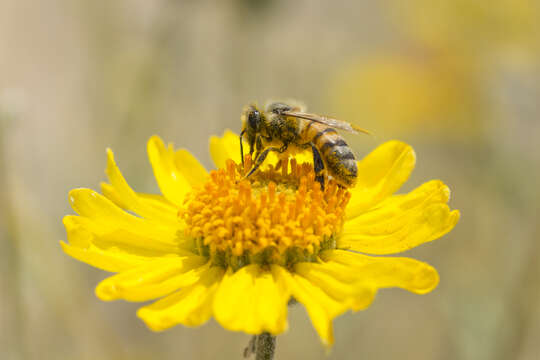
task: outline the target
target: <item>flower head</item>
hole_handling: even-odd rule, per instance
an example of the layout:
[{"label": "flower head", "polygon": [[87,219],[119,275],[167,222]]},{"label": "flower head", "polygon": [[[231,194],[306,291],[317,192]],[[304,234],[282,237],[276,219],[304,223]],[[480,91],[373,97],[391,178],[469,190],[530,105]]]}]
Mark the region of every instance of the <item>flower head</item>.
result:
[{"label": "flower head", "polygon": [[379,288],[398,287],[421,294],[431,291],[438,283],[438,273],[430,265],[410,258],[371,256],[365,254],[387,255],[400,252],[440,237],[452,229],[458,220],[459,212],[448,209],[449,190],[441,181],[429,181],[407,195],[392,195],[408,177],[414,166],[416,156],[408,145],[395,141],[383,144],[358,163],[359,182],[355,188],[343,189],[330,180],[323,189],[315,179],[312,167],[301,153],[291,160],[269,161],[270,165],[246,179],[245,175],[250,163],[242,168],[238,153],[238,137],[229,131],[223,137],[211,139],[211,151],[218,170],[208,173],[189,152],[168,147],[156,136],[148,142],[148,153],[162,196],[137,193],[130,188],[117,167],[112,151],[108,150],[107,174],[110,183],[102,183],[102,195],[86,188],[70,191],[70,202],[79,216],[64,217],[69,243],[61,243],[65,252],[76,259],[117,274],[102,281],[96,288],[97,297],[106,301],[120,299],[131,301],[159,300],[140,309],[138,314],[152,330],[161,331],[178,324],[197,327],[213,317],[226,329],[254,334],[268,332],[275,335],[287,330],[287,305],[292,297],[304,305],[324,344],[333,344],[332,319],[348,310],[357,311],[368,307]]}]

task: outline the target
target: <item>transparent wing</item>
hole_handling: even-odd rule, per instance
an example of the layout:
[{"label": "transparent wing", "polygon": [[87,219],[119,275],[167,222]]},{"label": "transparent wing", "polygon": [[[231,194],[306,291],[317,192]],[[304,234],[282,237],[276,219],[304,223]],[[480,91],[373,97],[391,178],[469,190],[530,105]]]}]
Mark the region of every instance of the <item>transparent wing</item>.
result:
[{"label": "transparent wing", "polygon": [[300,112],[290,111],[282,111],[281,114],[287,116],[295,117],[312,121],[324,124],[330,127],[346,131],[353,133],[357,133],[361,132],[367,134],[371,134],[369,131],[356,126],[344,121],[339,120],[325,116],[316,114]]}]

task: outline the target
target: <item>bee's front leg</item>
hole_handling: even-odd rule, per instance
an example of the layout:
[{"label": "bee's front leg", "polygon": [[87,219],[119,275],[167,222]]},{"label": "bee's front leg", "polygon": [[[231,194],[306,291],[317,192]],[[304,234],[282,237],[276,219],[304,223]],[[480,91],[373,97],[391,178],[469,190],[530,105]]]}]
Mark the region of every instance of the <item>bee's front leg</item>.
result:
[{"label": "bee's front leg", "polygon": [[[252,161],[255,161],[255,163],[261,154],[263,148],[261,136],[257,136],[254,142],[254,145],[250,148],[250,152],[249,154],[251,157]],[[253,156],[254,152],[256,154]]]},{"label": "bee's front leg", "polygon": [[288,144],[284,144],[281,148],[273,147],[269,147],[260,153],[256,155],[255,160],[255,164],[248,174],[244,177],[246,178],[252,175],[262,164],[266,158],[268,154],[272,151],[280,153],[282,153],[287,150],[288,146]]}]

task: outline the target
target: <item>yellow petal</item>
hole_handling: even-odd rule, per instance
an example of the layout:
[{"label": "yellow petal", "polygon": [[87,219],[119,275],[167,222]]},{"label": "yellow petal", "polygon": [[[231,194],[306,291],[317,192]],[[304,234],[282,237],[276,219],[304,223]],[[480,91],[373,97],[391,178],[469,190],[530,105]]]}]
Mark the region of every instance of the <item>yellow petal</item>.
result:
[{"label": "yellow petal", "polygon": [[230,269],[224,277],[215,296],[213,308],[216,320],[225,328],[232,331],[241,331],[251,334],[258,334],[266,332],[276,335],[281,333],[287,329],[287,305],[289,298],[289,293],[273,276],[270,272],[262,270],[259,265],[254,264],[242,268],[234,273]]},{"label": "yellow petal", "polygon": [[[373,229],[378,228],[383,224],[389,225],[396,224],[396,220],[401,219],[411,214],[411,212],[420,210],[428,205],[438,203],[447,203],[450,197],[450,190],[441,180],[430,180],[407,194],[394,195],[389,197],[374,208],[346,222],[351,226],[369,228]],[[382,231],[376,229],[374,233],[379,233]]]},{"label": "yellow petal", "polygon": [[104,196],[115,204],[119,207],[124,210],[129,210],[128,205],[122,200],[120,196],[112,185],[104,182],[101,182],[100,187],[101,185],[101,191],[103,195]]},{"label": "yellow petal", "polygon": [[[145,248],[151,248],[155,246],[157,250],[167,250],[174,251],[179,245],[178,231],[179,227],[166,226],[146,219],[139,218],[124,211],[109,200],[96,192],[89,189],[76,189],[69,192],[69,198],[73,208],[79,215],[89,220],[74,220],[77,221],[83,221],[90,231],[99,235],[118,233],[120,235],[133,234],[133,238],[150,240]],[[65,219],[72,219],[70,216]]]},{"label": "yellow petal", "polygon": [[212,267],[204,272],[201,276],[199,281],[148,306],[146,306],[138,310],[137,314],[147,325],[151,329],[155,331],[162,331],[178,324],[192,327],[201,325],[211,317],[212,313],[212,304],[215,292],[223,275],[224,271],[221,267]]},{"label": "yellow petal", "polygon": [[341,302],[335,300],[315,284],[298,274],[293,274],[282,267],[276,265],[272,265],[272,272],[278,281],[284,283],[289,289],[293,297],[305,306],[313,325],[320,337],[323,343],[328,346],[332,345],[334,341],[333,332],[332,320],[343,313],[349,308],[348,304]]},{"label": "yellow petal", "polygon": [[124,178],[115,162],[113,151],[107,148],[107,164],[106,173],[108,177],[115,194],[113,198],[120,199],[121,203],[128,209],[136,213],[142,217],[169,224],[176,225],[178,221],[177,216],[177,211],[170,211],[164,212],[157,209],[142,199],[133,191]]},{"label": "yellow petal", "polygon": [[147,146],[148,154],[158,185],[166,198],[177,206],[181,206],[186,194],[191,188],[190,184],[176,166],[175,161],[175,152],[171,143],[168,148],[167,148],[161,139],[156,136],[150,138]]},{"label": "yellow petal", "polygon": [[184,149],[181,149],[175,152],[174,159],[177,168],[183,175],[192,187],[195,186],[201,185],[206,181],[208,177],[208,173],[204,167],[200,163],[190,152]]},{"label": "yellow petal", "polygon": [[136,233],[128,228],[107,228],[95,222],[88,218],[77,216],[65,216],[63,220],[65,226],[68,234],[75,228],[83,228],[93,235],[92,244],[103,249],[114,248],[117,250],[139,254],[146,257],[161,256],[168,254],[182,254],[191,248],[192,240],[174,235],[163,237],[159,234],[152,234],[151,231],[147,234]]},{"label": "yellow petal", "polygon": [[78,216],[65,216],[63,220],[66,230],[69,244],[61,243],[63,250],[69,255],[81,261],[104,270],[114,272],[121,271],[135,267],[145,262],[153,260],[157,257],[170,256],[183,256],[192,255],[189,251],[181,249],[178,244],[174,242],[168,243],[159,238],[156,240],[139,236],[126,230],[103,231],[103,227],[98,226],[89,219]]},{"label": "yellow petal", "polygon": [[374,205],[380,202],[398,190],[401,186],[409,177],[415,165],[416,156],[412,148],[407,144],[397,141],[389,141],[379,146],[358,163],[358,179],[357,184],[354,188],[350,189],[352,196],[348,206],[347,212],[348,218],[354,218]]},{"label": "yellow petal", "polygon": [[449,198],[449,190],[442,182],[435,180],[424,184],[407,195],[400,195],[392,197],[381,203],[379,207],[346,222],[342,233],[338,239],[338,247],[373,254],[389,254],[401,252],[438,238],[450,231],[456,224],[459,219],[459,214],[457,210],[451,211],[446,204]]},{"label": "yellow petal", "polygon": [[[170,202],[162,195],[158,194],[136,193],[140,201],[153,208],[155,211],[160,213],[161,218],[165,220],[165,222],[171,223],[179,220],[178,215],[178,207]],[[102,194],[123,210],[131,210],[121,198],[112,185],[104,182],[101,182],[101,188]]]},{"label": "yellow petal", "polygon": [[397,287],[419,294],[423,294],[429,292],[435,288],[440,280],[437,271],[430,265],[414,259],[401,257],[373,257],[347,251],[339,250],[329,250],[321,254],[321,258],[329,263],[327,271],[337,276],[343,272],[347,272],[355,277],[352,281],[372,286],[376,288]]},{"label": "yellow petal", "polygon": [[295,267],[296,273],[320,287],[327,295],[337,301],[345,304],[354,311],[362,310],[368,307],[372,302],[376,293],[376,288],[368,284],[356,282],[356,278],[350,276],[349,271],[338,272],[334,271],[331,263],[306,263],[298,263]]},{"label": "yellow petal", "polygon": [[113,248],[103,249],[93,245],[95,235],[82,227],[72,227],[66,231],[69,243],[60,242],[61,246],[65,253],[80,261],[109,272],[116,272],[125,270],[139,265],[147,261],[149,258],[133,252],[122,251],[116,247]]},{"label": "yellow petal", "polygon": [[[212,136],[210,139],[210,153],[213,160],[217,168],[226,168],[226,159],[232,159],[234,162],[239,163],[241,162],[240,153],[240,148],[239,135],[236,134],[229,130],[225,130],[223,137]],[[245,154],[249,153],[249,148],[248,144],[244,140],[244,150]]]},{"label": "yellow petal", "polygon": [[200,256],[191,256],[189,257],[170,257],[160,258],[147,262],[142,265],[103,280],[96,288],[96,294],[101,300],[108,301],[119,299],[124,299],[130,301],[144,301],[153,299],[167,295],[180,288],[191,285],[200,280],[201,274],[208,269],[208,266],[203,266],[208,259]]}]

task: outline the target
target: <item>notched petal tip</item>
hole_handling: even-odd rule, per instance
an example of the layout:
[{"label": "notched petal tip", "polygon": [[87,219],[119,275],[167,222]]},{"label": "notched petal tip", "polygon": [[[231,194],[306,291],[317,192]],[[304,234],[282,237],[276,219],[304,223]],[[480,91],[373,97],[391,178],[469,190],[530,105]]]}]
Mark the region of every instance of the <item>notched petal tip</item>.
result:
[{"label": "notched petal tip", "polygon": [[108,176],[114,169],[117,169],[117,166],[115,160],[113,151],[109,148],[106,149],[107,161],[107,165],[106,172]]},{"label": "notched petal tip", "polygon": [[408,165],[414,167],[416,163],[416,153],[413,148],[413,147],[406,143],[399,140],[391,140],[384,143],[374,150],[373,152],[380,151],[383,155],[385,151],[387,157],[389,161],[400,159],[406,160]]},{"label": "notched petal tip", "polygon": [[442,190],[441,192],[445,195],[444,202],[448,202],[450,200],[451,196],[451,191],[449,187],[441,181],[440,180]]},{"label": "notched petal tip", "polygon": [[152,146],[156,145],[160,146],[160,145],[164,146],[164,143],[160,136],[156,134],[153,134],[149,139],[147,144],[148,146],[152,145]]},{"label": "notched petal tip", "polygon": [[394,175],[399,175],[402,179],[403,184],[407,180],[415,167],[417,158],[416,153],[413,148],[409,145],[403,142],[396,140],[391,141],[388,146],[392,148],[391,151],[393,152],[394,166],[401,163],[401,170]]},{"label": "notched petal tip", "polygon": [[74,188],[68,192],[68,201],[72,204],[74,203],[79,194],[82,190],[88,190],[90,189],[82,188]]},{"label": "notched petal tip", "polygon": [[69,244],[63,241],[59,241],[59,243],[61,247],[65,254],[69,255],[68,247],[70,246]]},{"label": "notched petal tip", "polygon": [[382,144],[381,146],[386,146],[394,150],[394,153],[399,154],[397,153],[402,153],[410,151],[414,154],[414,151],[412,147],[408,144],[400,140],[394,139],[392,139]]},{"label": "notched petal tip", "polygon": [[424,216],[425,216],[424,220],[426,224],[434,229],[439,229],[443,232],[439,236],[439,237],[445,234],[453,228],[459,218],[459,211],[456,213],[454,212],[458,210],[451,211],[449,206],[445,203],[440,203],[436,204],[432,204],[425,209]]},{"label": "notched petal tip", "polygon": [[440,280],[439,275],[436,269],[430,265],[423,263],[425,265],[419,269],[415,274],[410,286],[407,290],[417,294],[426,294],[430,292],[436,288]]},{"label": "notched petal tip", "polygon": [[108,281],[108,279],[105,279],[98,284],[95,289],[95,294],[100,300],[105,301],[111,301],[119,299],[118,292],[115,285],[113,281]]},{"label": "notched petal tip", "polygon": [[66,230],[68,243],[62,243],[67,246],[71,246],[81,248],[87,248],[91,243],[93,236],[85,227],[80,224],[81,217],[72,215],[68,215],[63,217],[63,223]]},{"label": "notched petal tip", "polygon": [[177,206],[181,206],[187,192],[191,189],[191,185],[187,180],[184,174],[182,174],[175,163],[175,154],[172,142],[167,147],[164,143],[158,136],[152,136],[148,142],[147,150],[149,160],[152,166],[155,178],[161,191],[166,198]]},{"label": "notched petal tip", "polygon": [[66,215],[62,218],[62,222],[66,228],[67,229],[69,229],[69,227],[74,226],[73,218],[77,216],[74,215]]},{"label": "notched petal tip", "polygon": [[162,139],[158,136],[156,135],[152,135],[148,141],[147,146],[147,151],[151,164],[154,157],[160,157],[162,152],[166,150],[166,148],[165,144]]},{"label": "notched petal tip", "polygon": [[439,186],[439,190],[438,193],[439,193],[441,197],[440,201],[443,202],[447,203],[450,200],[451,194],[450,188],[443,182],[439,180],[436,180]]},{"label": "notched petal tip", "polygon": [[85,188],[77,188],[71,190],[68,195],[69,201],[72,207],[76,212],[80,214],[80,205],[84,203],[89,203],[87,202],[93,201],[101,196],[95,191],[91,189]]},{"label": "notched petal tip", "polygon": [[137,317],[141,319],[150,330],[154,332],[162,332],[180,324],[187,327],[196,327],[202,325],[202,323],[191,323],[188,319],[184,319],[180,322],[172,315],[168,315],[156,316],[152,310],[151,310],[144,307],[139,309],[136,313]]},{"label": "notched petal tip", "polygon": [[456,225],[459,221],[461,217],[461,213],[458,209],[451,211],[450,216],[450,223],[454,225],[452,227]]},{"label": "notched petal tip", "polygon": [[144,307],[137,310],[136,314],[146,325],[149,329],[155,332],[161,332],[166,330],[176,325],[177,324],[173,321],[164,317],[158,318],[154,316],[152,311]]},{"label": "notched petal tip", "polygon": [[148,141],[147,146],[147,151],[150,162],[153,163],[153,160],[157,160],[161,157],[163,152],[167,150],[167,148],[164,142],[159,136],[155,135],[152,135]]}]

